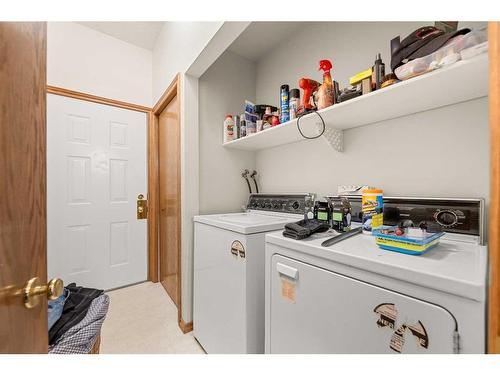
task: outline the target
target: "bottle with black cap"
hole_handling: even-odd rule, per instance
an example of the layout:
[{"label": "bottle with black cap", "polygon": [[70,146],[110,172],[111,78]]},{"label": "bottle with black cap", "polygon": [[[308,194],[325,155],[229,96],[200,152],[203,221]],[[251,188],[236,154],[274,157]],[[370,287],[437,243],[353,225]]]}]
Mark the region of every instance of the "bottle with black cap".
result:
[{"label": "bottle with black cap", "polygon": [[374,64],[372,68],[372,89],[377,90],[381,88],[381,86],[383,79],[385,75],[385,65],[382,61],[380,52],[378,53]]}]

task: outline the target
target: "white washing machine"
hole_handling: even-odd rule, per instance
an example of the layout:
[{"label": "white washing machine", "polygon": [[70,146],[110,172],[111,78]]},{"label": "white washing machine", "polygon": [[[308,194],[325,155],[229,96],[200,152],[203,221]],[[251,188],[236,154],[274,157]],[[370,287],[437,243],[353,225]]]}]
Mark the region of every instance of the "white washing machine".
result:
[{"label": "white washing machine", "polygon": [[437,223],[447,232],[437,247],[420,256],[412,256],[380,249],[369,235],[360,234],[328,247],[321,246],[326,234],[316,235],[306,240],[298,241],[283,237],[280,232],[266,235],[266,353],[485,353],[486,347],[487,247],[482,245],[483,200],[433,199],[393,199],[384,205],[388,224],[396,224],[402,220],[412,220],[417,224],[423,221]]},{"label": "white washing machine", "polygon": [[306,212],[312,209],[314,198],[309,194],[279,195],[253,194],[249,198],[246,212],[195,216],[194,259],[194,313],[193,317],[194,335],[207,353],[264,353],[264,265],[265,233],[282,229],[286,223],[293,222],[303,219]]}]

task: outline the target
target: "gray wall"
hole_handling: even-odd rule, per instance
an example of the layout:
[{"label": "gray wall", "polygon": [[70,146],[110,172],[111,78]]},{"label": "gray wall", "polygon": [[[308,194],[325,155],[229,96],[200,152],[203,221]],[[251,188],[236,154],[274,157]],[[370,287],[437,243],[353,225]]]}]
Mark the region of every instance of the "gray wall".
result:
[{"label": "gray wall", "polygon": [[244,99],[255,100],[256,86],[256,64],[227,50],[200,78],[199,83],[199,102],[200,192],[200,214],[204,214],[241,211],[242,205],[246,203],[248,196],[248,189],[244,180],[241,176],[242,169],[255,169],[256,153],[225,148],[221,146],[223,141],[222,133],[224,117],[227,113],[240,114],[244,111]]},{"label": "gray wall", "polygon": [[[387,195],[474,197],[489,198],[489,139],[487,98],[468,102],[345,131],[345,152],[338,153],[329,147],[323,139],[304,141],[258,152],[256,165],[264,192],[309,191],[324,194],[336,192],[338,184],[368,184],[383,188]],[[305,76],[321,81],[321,74],[317,71],[318,61],[323,58],[331,58],[333,62],[333,76],[345,87],[350,76],[372,65],[376,53],[380,51],[389,73],[389,40],[399,34],[403,37],[423,23],[323,23],[310,25],[276,48],[257,63],[257,102],[273,104],[278,100],[279,85],[287,82],[293,87],[300,77]],[[460,27],[467,26],[484,27],[484,23],[461,23]],[[445,96],[446,88],[436,87]]]}]

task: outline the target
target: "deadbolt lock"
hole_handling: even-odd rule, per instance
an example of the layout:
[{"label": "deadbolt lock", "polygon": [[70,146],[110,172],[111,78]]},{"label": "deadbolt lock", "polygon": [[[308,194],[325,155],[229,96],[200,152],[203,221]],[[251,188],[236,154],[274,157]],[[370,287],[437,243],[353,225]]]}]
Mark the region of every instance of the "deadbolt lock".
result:
[{"label": "deadbolt lock", "polygon": [[148,209],[148,204],[147,199],[144,199],[144,195],[143,194],[139,194],[137,200],[137,219],[141,220],[143,219],[147,219]]}]

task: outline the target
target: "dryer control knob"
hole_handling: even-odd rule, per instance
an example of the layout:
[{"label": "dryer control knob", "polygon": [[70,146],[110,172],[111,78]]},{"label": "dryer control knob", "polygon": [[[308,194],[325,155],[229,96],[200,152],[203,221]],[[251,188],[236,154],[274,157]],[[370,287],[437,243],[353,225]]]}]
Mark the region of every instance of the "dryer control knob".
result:
[{"label": "dryer control knob", "polygon": [[458,217],[456,213],[450,210],[445,210],[441,211],[437,211],[434,215],[434,217],[437,223],[445,227],[450,227],[454,226],[458,224]]}]

